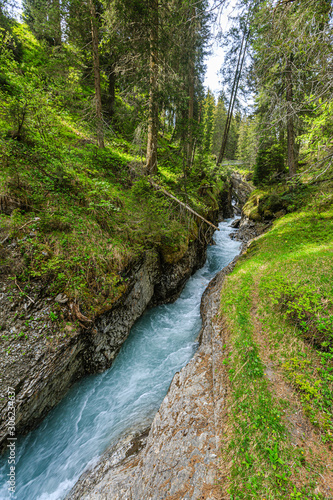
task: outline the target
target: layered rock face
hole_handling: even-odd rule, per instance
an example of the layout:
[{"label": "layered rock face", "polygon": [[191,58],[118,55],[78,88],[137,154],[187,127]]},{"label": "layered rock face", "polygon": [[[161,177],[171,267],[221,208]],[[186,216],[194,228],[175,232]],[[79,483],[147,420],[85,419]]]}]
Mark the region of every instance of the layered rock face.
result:
[{"label": "layered rock face", "polygon": [[45,416],[63,397],[74,382],[85,374],[102,371],[110,367],[121,346],[126,339],[133,324],[149,306],[176,299],[188,278],[205,263],[207,245],[213,231],[209,231],[205,238],[199,238],[190,244],[180,259],[173,264],[166,264],[157,251],[146,252],[140,261],[131,269],[126,290],[110,310],[98,318],[91,326],[72,331],[64,338],[57,338],[53,343],[48,340],[47,332],[50,325],[50,307],[55,299],[36,299],[38,292],[33,299],[20,296],[17,289],[13,300],[14,289],[5,284],[0,297],[0,321],[11,325],[7,335],[20,335],[20,330],[29,317],[30,326],[36,333],[36,340],[26,346],[27,352],[10,352],[10,356],[3,355],[0,360],[0,370],[1,398],[0,449],[6,447],[7,425],[7,388],[15,389],[16,401],[16,434],[23,434],[36,427]]},{"label": "layered rock face", "polygon": [[232,195],[236,202],[236,208],[240,213],[243,206],[254,189],[253,185],[245,179],[241,174],[237,172],[233,172],[231,177]]},{"label": "layered rock face", "polygon": [[191,243],[182,258],[174,264],[165,264],[157,253],[153,252],[146,253],[143,261],[134,268],[127,291],[118,303],[108,312],[102,315],[95,323],[91,337],[84,353],[84,365],[86,374],[104,370],[109,367],[128,335],[135,321],[142,315],[146,308],[173,301],[178,297],[189,277],[204,264],[206,257],[207,243],[203,240],[198,239]]},{"label": "layered rock face", "polygon": [[[221,491],[218,485],[220,478],[219,464],[220,456],[220,442],[223,431],[225,390],[222,377],[224,372],[221,368],[224,358],[223,343],[223,329],[218,316],[221,288],[225,277],[233,268],[238,258],[236,257],[232,263],[221,271],[210,283],[203,296],[201,306],[203,325],[200,335],[200,348],[192,359],[180,372],[175,374],[167,395],[154,419],[150,429],[142,434],[138,432],[128,436],[106,452],[94,468],[85,472],[66,499],[71,500],[85,499],[112,500],[222,500]],[[239,227],[239,239],[244,242],[244,250],[248,241],[263,232],[265,228],[253,223],[243,216],[234,227]],[[236,175],[237,179],[233,185],[234,195],[243,204],[253,188]]]}]

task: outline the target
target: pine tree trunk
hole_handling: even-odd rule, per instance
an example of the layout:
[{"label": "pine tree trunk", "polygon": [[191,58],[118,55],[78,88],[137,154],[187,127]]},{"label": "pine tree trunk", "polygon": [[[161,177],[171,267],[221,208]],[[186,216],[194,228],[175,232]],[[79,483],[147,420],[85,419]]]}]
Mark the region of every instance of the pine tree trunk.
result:
[{"label": "pine tree trunk", "polygon": [[194,114],[194,74],[195,70],[193,57],[191,58],[189,72],[189,96],[188,119],[188,128],[187,151],[187,168],[190,169],[192,164],[193,140],[193,135],[192,130]]},{"label": "pine tree trunk", "polygon": [[60,46],[62,42],[61,21],[60,4],[60,0],[52,0],[52,4],[54,20],[55,33],[54,36],[54,42],[55,46]]},{"label": "pine tree trunk", "polygon": [[149,175],[157,173],[157,147],[158,125],[158,103],[157,99],[158,89],[158,22],[159,24],[158,15],[158,0],[151,0],[150,3],[151,16],[150,27],[150,89],[149,100],[148,129],[147,154],[146,173]]},{"label": "pine tree trunk", "polygon": [[288,158],[288,162],[289,176],[292,177],[296,175],[295,149],[295,135],[294,128],[293,109],[292,105],[293,101],[292,73],[291,61],[291,57],[289,57],[287,62],[286,69],[286,90],[287,112],[287,140]]},{"label": "pine tree trunk", "polygon": [[108,85],[108,103],[107,108],[108,114],[110,121],[112,118],[114,113],[115,97],[115,86],[116,82],[115,65],[114,63],[111,63],[109,68]]},{"label": "pine tree trunk", "polygon": [[100,74],[99,55],[98,46],[98,33],[95,6],[93,2],[95,0],[89,0],[91,23],[92,42],[93,56],[94,81],[95,89],[96,112],[97,128],[97,141],[99,148],[104,148],[103,120],[102,115],[102,104],[101,95]]}]

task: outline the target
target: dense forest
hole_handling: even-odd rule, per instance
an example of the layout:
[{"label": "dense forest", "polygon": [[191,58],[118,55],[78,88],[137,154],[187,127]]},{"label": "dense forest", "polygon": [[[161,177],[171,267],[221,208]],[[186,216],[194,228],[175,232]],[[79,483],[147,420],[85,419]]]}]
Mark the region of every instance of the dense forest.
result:
[{"label": "dense forest", "polygon": [[[112,308],[127,290],[130,271],[150,252],[157,252],[164,266],[176,264],[195,240],[208,242],[208,232],[216,223],[221,204],[232,201],[232,178],[235,174],[254,189],[242,210],[242,221],[269,231],[244,250],[234,272],[227,277],[222,288],[220,315],[228,334],[225,346],[224,381],[228,389],[227,431],[222,441],[221,499],[332,499],[333,383],[333,293],[332,289],[333,199],[333,76],[332,1],[321,0],[23,0],[21,5],[12,0],[0,0],[0,276],[5,288],[34,303],[44,297],[61,298],[48,313],[49,331],[41,335],[46,350],[90,327],[97,318]],[[7,323],[0,316],[1,354],[6,360],[29,353],[29,317],[20,333],[10,336]],[[216,43],[226,51],[219,71],[221,88],[217,96],[204,85],[206,63]],[[300,445],[283,418],[289,413],[301,412],[316,436]],[[269,387],[268,366],[277,371],[274,390]],[[66,313],[61,297],[73,305]],[[229,14],[229,23],[221,22]]]},{"label": "dense forest", "polygon": [[[24,242],[28,276],[53,276],[54,292],[69,288],[82,299],[90,294],[85,276],[90,267],[95,291],[109,295],[122,270],[144,245],[180,247],[189,238],[187,214],[152,190],[147,177],[154,175],[158,181],[198,212],[207,213],[216,202],[217,182],[211,152],[217,150],[226,115],[223,99],[216,106],[210,91],[206,97],[203,85],[205,56],[208,44],[210,15],[205,2],[165,2],[108,2],[27,2],[23,4],[23,24],[10,17],[10,3],[1,6],[2,49],[1,54],[1,94],[2,204],[20,203],[12,217],[4,219],[5,231],[13,231],[38,216],[43,238]],[[228,153],[232,158],[235,154],[238,127],[234,119]],[[201,186],[212,185],[212,193],[208,188],[204,199],[199,193]],[[151,217],[147,217],[153,205],[156,209]],[[31,259],[37,251],[39,259]]]}]

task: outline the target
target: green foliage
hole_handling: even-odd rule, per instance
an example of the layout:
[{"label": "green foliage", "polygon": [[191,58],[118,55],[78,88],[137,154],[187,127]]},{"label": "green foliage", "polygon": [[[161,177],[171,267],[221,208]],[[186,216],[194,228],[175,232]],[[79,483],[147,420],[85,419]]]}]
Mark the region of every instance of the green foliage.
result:
[{"label": "green foliage", "polygon": [[291,320],[302,332],[304,337],[313,344],[318,346],[333,347],[333,314],[328,314],[328,310],[333,309],[333,303],[330,304],[330,299],[324,296],[320,290],[316,286],[307,283],[303,285],[287,280],[285,282],[285,277],[275,276],[265,282],[264,287],[267,291],[268,296],[271,298],[272,304],[276,306],[282,311],[285,318]]},{"label": "green foliage", "polygon": [[203,105],[203,151],[207,153],[211,153],[212,147],[213,123],[213,117],[215,106],[215,100],[213,95],[209,89],[208,89],[206,98],[205,99]]},{"label": "green foliage", "polygon": [[[321,99],[319,101],[319,106],[310,105],[313,110],[312,116],[305,117],[305,121],[307,126],[307,131],[302,135],[301,139],[304,145],[303,152],[306,161],[311,164],[311,171],[315,172],[319,175],[327,172],[327,175],[331,174],[332,170],[332,154],[333,116],[333,101],[325,102]],[[311,98],[308,99],[311,103]]]},{"label": "green foliage", "polygon": [[[129,266],[148,250],[164,255],[171,261],[177,261],[186,251],[189,241],[198,236],[196,223],[171,200],[153,190],[147,180],[141,176],[142,166],[142,144],[127,142],[138,122],[134,103],[124,102],[118,94],[115,116],[125,136],[115,137],[111,130],[106,135],[106,147],[101,150],[94,143],[94,128],[90,121],[91,87],[81,84],[80,58],[70,67],[76,49],[67,45],[59,52],[42,40],[37,40],[24,25],[15,24],[12,31],[21,44],[22,58],[18,58],[9,49],[0,53],[4,69],[0,97],[0,147],[2,162],[0,177],[0,196],[11,200],[14,206],[8,214],[1,212],[1,240],[8,237],[8,242],[16,245],[20,257],[15,260],[5,248],[0,254],[2,268],[8,277],[15,275],[22,290],[38,282],[43,286],[44,293],[55,295],[61,292],[79,303],[82,311],[89,316],[97,315],[110,308],[126,289],[128,283],[122,278]],[[185,180],[183,172],[182,146],[160,137],[160,172],[158,182],[205,216],[216,207],[217,193],[222,184],[212,162],[203,155],[195,160],[193,168]],[[214,185],[203,197],[200,187],[202,182]],[[136,102],[146,100],[142,94]],[[57,318],[49,315],[53,322]],[[127,114],[120,118],[125,109]]]},{"label": "green foliage", "polygon": [[[331,284],[333,279],[332,250],[333,246],[333,216],[332,201],[321,206],[318,198],[324,199],[325,190],[331,190],[331,183],[320,187],[314,186],[299,190],[297,195],[293,195],[297,205],[302,199],[300,209],[276,221],[272,230],[253,243],[227,278],[221,294],[221,312],[230,334],[223,334],[226,340],[228,356],[225,360],[229,375],[229,437],[223,445],[224,460],[232,464],[229,473],[229,493],[232,498],[321,498],[315,492],[318,479],[327,465],[327,461],[310,448],[306,460],[301,449],[296,448],[287,429],[290,425],[289,415],[293,415],[296,411],[290,392],[283,390],[280,376],[294,389],[306,415],[318,431],[318,439],[325,443],[333,441],[333,336],[333,292]],[[273,186],[272,191],[280,192],[278,199],[288,197],[281,186]],[[266,374],[273,373],[269,381]],[[270,198],[261,191],[261,196]]]},{"label": "green foliage", "polygon": [[256,186],[263,184],[269,180],[272,174],[279,174],[284,173],[285,169],[283,150],[280,144],[275,144],[266,149],[259,150],[257,157],[255,166],[254,170],[253,181]]},{"label": "green foliage", "polygon": [[244,116],[241,121],[239,131],[239,137],[237,147],[237,151],[236,158],[241,161],[242,166],[252,169],[254,168],[256,161],[257,153],[259,145],[259,133],[257,119],[252,117],[248,117]]},{"label": "green foliage", "polygon": [[46,2],[41,2],[37,0],[23,0],[22,4],[23,6],[23,17],[36,37],[47,41],[51,45],[61,45],[61,19],[62,15],[60,1]]},{"label": "green foliage", "polygon": [[[214,111],[214,120],[212,140],[212,153],[217,157],[218,157],[221,147],[227,115],[224,95],[220,95]],[[232,116],[230,129],[227,142],[225,157],[231,160],[235,158],[236,154],[238,139],[238,135],[239,123],[235,116]]]}]

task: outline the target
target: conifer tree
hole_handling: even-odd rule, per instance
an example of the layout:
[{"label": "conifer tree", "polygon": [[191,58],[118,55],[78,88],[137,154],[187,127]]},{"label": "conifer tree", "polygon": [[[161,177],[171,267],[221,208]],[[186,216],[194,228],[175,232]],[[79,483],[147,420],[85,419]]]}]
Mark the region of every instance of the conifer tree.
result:
[{"label": "conifer tree", "polygon": [[94,81],[95,93],[96,115],[96,122],[97,142],[99,148],[104,148],[103,119],[102,110],[101,85],[100,73],[99,54],[99,43],[98,28],[98,24],[94,2],[94,0],[89,0],[90,19],[91,25],[92,48],[93,56]]},{"label": "conifer tree", "polygon": [[310,95],[320,105],[318,99],[331,94],[333,87],[332,83],[323,78],[323,69],[327,67],[328,55],[331,49],[328,40],[328,17],[331,5],[325,0],[304,2],[297,0],[291,2],[280,2],[276,5],[271,1],[267,2],[261,6],[252,22],[253,74],[255,78],[256,90],[261,92],[261,101],[266,103],[259,110],[264,131],[276,126],[285,129],[287,140],[287,158],[289,174],[292,178],[296,174],[299,143],[297,137],[301,134],[303,126],[303,118],[307,113],[307,102]]},{"label": "conifer tree", "polygon": [[242,119],[240,123],[239,132],[239,136],[237,146],[236,158],[241,161],[242,165],[248,168],[253,168],[255,164],[258,150],[259,143],[258,134],[258,127],[256,118],[252,116],[247,116],[245,115]]},{"label": "conifer tree", "polygon": [[149,97],[148,130],[146,165],[146,172],[148,175],[157,173],[157,146],[158,124],[158,82],[159,64],[158,60],[159,14],[159,4],[158,0],[149,0],[149,70],[150,74]]},{"label": "conifer tree", "polygon": [[60,0],[22,0],[23,12],[23,18],[37,38],[46,40],[50,45],[59,46],[62,42],[62,31],[61,26],[62,10]]},{"label": "conifer tree", "polygon": [[214,111],[214,119],[212,141],[212,153],[217,157],[219,153],[221,145],[221,138],[222,138],[226,121],[227,113],[224,100],[224,96],[221,94],[218,98],[217,104]]},{"label": "conifer tree", "polygon": [[203,151],[207,153],[211,153],[212,151],[213,130],[214,124],[215,100],[212,93],[209,88],[203,105]]}]

